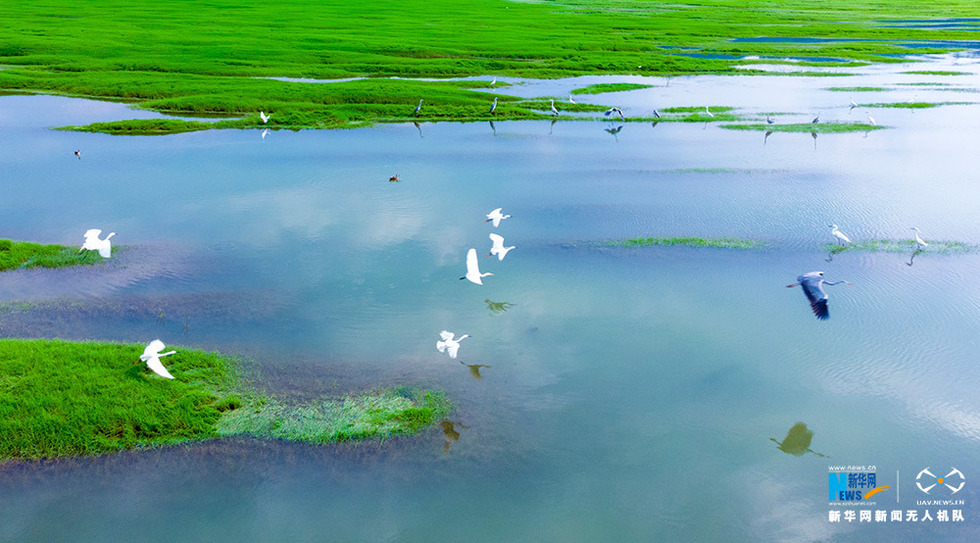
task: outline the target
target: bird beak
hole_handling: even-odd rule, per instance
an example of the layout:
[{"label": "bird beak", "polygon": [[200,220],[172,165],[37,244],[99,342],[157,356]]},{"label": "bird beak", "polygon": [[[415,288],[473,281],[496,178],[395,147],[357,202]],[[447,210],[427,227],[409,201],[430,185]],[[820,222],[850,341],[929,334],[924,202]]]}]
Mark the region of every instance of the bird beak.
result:
[{"label": "bird beak", "polygon": [[487,254],[484,256],[489,257],[491,256],[491,254]]},{"label": "bird beak", "polygon": [[850,282],[846,282],[845,280],[845,284],[850,285],[854,285],[854,284]]}]

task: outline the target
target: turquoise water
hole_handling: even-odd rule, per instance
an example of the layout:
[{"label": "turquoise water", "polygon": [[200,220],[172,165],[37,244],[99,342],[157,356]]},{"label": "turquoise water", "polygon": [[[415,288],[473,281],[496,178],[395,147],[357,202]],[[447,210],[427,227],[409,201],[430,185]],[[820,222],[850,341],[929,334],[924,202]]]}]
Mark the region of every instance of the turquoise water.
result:
[{"label": "turquoise water", "polygon": [[[122,106],[66,98],[10,96],[0,98],[0,237],[78,245],[86,228],[102,228],[124,249],[99,268],[21,271],[0,275],[0,301],[17,303],[0,312],[2,335],[144,342],[160,337],[168,346],[218,349],[253,359],[270,391],[300,397],[395,383],[443,389],[456,403],[454,436],[440,429],[380,443],[323,447],[259,440],[226,440],[104,457],[0,465],[0,540],[427,541],[630,541],[975,540],[980,409],[978,360],[980,319],[980,251],[908,254],[822,251],[834,222],[853,239],[910,238],[912,225],[928,240],[955,240],[980,247],[980,189],[974,171],[976,105],[872,112],[887,129],[866,134],[764,134],[722,130],[713,125],[627,123],[614,139],[603,122],[388,125],[359,130],[282,132],[220,131],[160,137],[119,137],[51,131],[47,126],[135,116]],[[900,509],[916,508],[915,474],[925,467],[964,472],[965,523],[829,523],[827,474],[829,465],[875,465],[882,480],[901,492]],[[825,121],[865,117],[819,78],[729,78],[700,79],[720,106],[726,89],[791,85],[800,102],[812,99]],[[767,242],[764,250],[611,247],[606,241],[649,236],[739,237]],[[784,287],[811,269],[855,284],[828,288],[831,319],[815,320],[801,291]],[[467,248],[489,252],[491,231],[517,247],[502,261],[480,256],[484,286],[461,281]],[[472,335],[461,344],[460,361],[483,365],[480,380],[434,348],[440,329]],[[797,421],[814,431],[811,454],[787,455],[775,445]],[[621,99],[632,112],[663,105],[655,90],[591,98],[600,102]],[[482,220],[496,206],[513,215],[495,229]],[[976,86],[977,79],[935,77],[937,81]],[[880,508],[894,509],[894,492],[879,499]],[[512,303],[506,311],[490,311],[487,301]]]}]

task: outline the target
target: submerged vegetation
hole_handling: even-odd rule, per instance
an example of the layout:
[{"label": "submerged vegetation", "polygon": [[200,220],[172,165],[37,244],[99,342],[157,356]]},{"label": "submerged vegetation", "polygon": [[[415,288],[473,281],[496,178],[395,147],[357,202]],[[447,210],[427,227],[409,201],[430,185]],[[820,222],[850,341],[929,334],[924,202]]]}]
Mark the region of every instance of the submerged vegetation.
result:
[{"label": "submerged vegetation", "polygon": [[178,348],[177,354],[166,357],[165,365],[176,379],[170,380],[155,376],[138,360],[144,346],[104,343],[79,343],[63,341],[0,339],[0,459],[18,458],[27,459],[101,454],[127,449],[158,446],[238,434],[316,442],[336,441],[410,433],[429,425],[449,411],[449,403],[441,394],[407,388],[388,389],[340,399],[320,399],[314,406],[289,406],[248,386],[237,360],[214,353]]},{"label": "submerged vegetation", "polygon": [[[206,128],[261,127],[257,111],[272,112],[269,128],[332,128],[393,121],[487,120],[493,96],[491,76],[550,78],[590,74],[662,75],[735,72],[745,56],[811,58],[889,62],[910,51],[905,42],[973,39],[968,31],[952,28],[893,28],[884,23],[897,18],[970,17],[976,6],[969,0],[941,0],[929,3],[895,0],[885,4],[792,0],[776,4],[763,0],[711,0],[696,3],[618,0],[558,0],[554,2],[514,2],[507,0],[367,0],[354,9],[344,0],[291,0],[287,2],[242,4],[231,0],[217,0],[186,9],[185,4],[132,0],[73,4],[69,13],[55,0],[10,0],[4,3],[4,32],[0,34],[0,92],[38,92],[121,101],[168,114],[238,116],[207,125],[173,120],[163,123],[124,121],[86,128],[120,134],[157,134]],[[496,119],[539,118],[539,114],[502,95]],[[326,83],[283,81],[272,77],[306,79],[368,78]],[[447,81],[447,77],[486,76],[487,80]],[[413,113],[419,98],[426,101],[417,116]],[[392,78],[444,78],[437,81]],[[943,49],[930,47],[916,52],[935,52]],[[167,21],[149,26],[145,21]]]},{"label": "submerged vegetation", "polygon": [[[827,244],[822,247],[824,251],[836,254],[847,251],[878,252],[905,253],[917,250],[916,242],[912,239],[874,239],[859,241],[843,246],[835,244]],[[943,254],[976,252],[980,247],[957,241],[926,240],[929,246],[921,251],[927,253],[939,253]]]},{"label": "submerged vegetation", "polygon": [[852,123],[832,122],[814,123],[769,124],[762,123],[740,124],[725,124],[719,125],[723,128],[735,130],[744,130],[799,133],[836,133],[859,132],[866,132],[874,130],[884,129],[884,126],[858,122]]},{"label": "submerged vegetation", "polygon": [[54,244],[44,245],[31,242],[14,241],[7,239],[0,239],[0,271],[41,267],[50,268],[59,268],[71,266],[95,264],[105,260],[95,251],[80,251],[79,247]]},{"label": "submerged vegetation", "polygon": [[685,246],[701,248],[717,248],[747,250],[762,249],[769,245],[763,241],[745,239],[729,238],[672,237],[644,237],[610,241],[609,245],[630,247],[645,246]]}]

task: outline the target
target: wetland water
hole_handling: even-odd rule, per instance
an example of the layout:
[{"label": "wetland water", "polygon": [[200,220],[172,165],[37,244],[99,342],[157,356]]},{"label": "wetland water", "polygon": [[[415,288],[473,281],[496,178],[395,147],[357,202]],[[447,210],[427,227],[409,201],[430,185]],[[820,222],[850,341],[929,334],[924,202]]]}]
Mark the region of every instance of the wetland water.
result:
[{"label": "wetland water", "polygon": [[[713,77],[653,79],[654,89],[582,98],[647,116],[653,107],[728,105],[794,122],[817,112],[823,121],[860,121],[870,111],[886,131],[817,135],[723,130],[712,124],[628,123],[614,136],[603,130],[619,123],[579,121],[404,125],[333,131],[216,131],[157,137],[121,137],[53,131],[45,127],[147,115],[118,105],[43,96],[0,96],[1,237],[77,245],[88,227],[117,232],[113,242],[126,247],[102,267],[0,274],[0,335],[139,342],[160,338],[169,346],[217,349],[254,360],[260,386],[293,397],[400,383],[443,389],[458,404],[449,424],[410,438],[327,447],[240,438],[86,459],[0,464],[0,540],[423,541],[593,541],[978,540],[979,419],[980,252],[910,254],[824,251],[834,222],[853,239],[910,238],[915,225],[926,239],[980,244],[980,188],[975,165],[980,63],[963,54],[926,63],[856,68],[854,77]],[[918,509],[914,475],[924,468],[964,473],[964,522],[829,523],[828,495],[828,465],[875,465],[881,483],[892,485],[873,509]],[[645,236],[734,237],[766,241],[764,250],[609,247],[602,241]],[[815,320],[801,291],[784,287],[811,269],[855,284],[830,288],[830,321]],[[492,231],[517,247],[502,262],[480,256],[484,286],[461,281],[467,248],[487,253]],[[481,379],[434,348],[440,329],[472,335],[460,344],[460,361],[484,365]],[[507,92],[561,95],[604,77],[513,85]],[[775,445],[799,421],[814,432],[810,453],[791,455]],[[975,102],[920,110],[847,106],[857,103],[916,101]],[[482,220],[496,206],[513,216],[494,229]],[[824,91],[831,86],[876,86],[886,91],[855,93]],[[969,75],[909,75],[901,71],[952,69]],[[506,311],[490,311],[489,302],[513,303]]]}]

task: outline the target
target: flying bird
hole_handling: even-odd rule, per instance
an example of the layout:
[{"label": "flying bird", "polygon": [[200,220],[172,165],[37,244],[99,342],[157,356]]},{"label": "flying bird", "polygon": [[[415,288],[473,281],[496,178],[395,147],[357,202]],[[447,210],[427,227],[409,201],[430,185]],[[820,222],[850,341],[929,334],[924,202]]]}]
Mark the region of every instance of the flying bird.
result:
[{"label": "flying bird", "polygon": [[819,113],[811,122],[811,124],[815,124],[819,123]]},{"label": "flying bird", "polygon": [[467,364],[461,360],[460,362],[461,364],[467,366],[472,377],[477,380],[482,380],[482,376],[480,373],[480,368],[491,368],[491,365],[473,364]]},{"label": "flying bird", "polygon": [[74,153],[75,156],[79,159],[81,159],[80,150],[75,150]]},{"label": "flying bird", "polygon": [[855,108],[859,105],[852,100],[850,102],[850,107],[849,112]]},{"label": "flying bird", "polygon": [[271,114],[267,115],[262,111],[260,111],[260,118],[263,124],[266,124],[269,120],[271,118]]},{"label": "flying bird", "polygon": [[918,250],[923,249],[929,245],[920,237],[919,233],[919,229],[916,227],[911,227],[911,230],[915,231],[914,237],[917,249]]},{"label": "flying bird", "polygon": [[420,112],[422,105],[423,99],[420,99],[419,103],[415,109],[413,113],[414,116],[418,116]]},{"label": "flying bird", "polygon": [[838,225],[833,224],[829,226],[832,228],[832,234],[836,239],[837,244],[841,246],[845,246],[851,243],[850,239],[838,229]]},{"label": "flying bird", "polygon": [[494,227],[498,227],[501,220],[505,219],[510,217],[510,215],[503,215],[501,212],[502,208],[497,208],[486,215],[487,219],[486,218],[485,222],[492,222]]},{"label": "flying bird", "polygon": [[604,112],[604,115],[608,117],[609,116],[615,113],[621,117],[621,120],[625,122],[625,118],[622,111],[617,107],[612,107]]},{"label": "flying bird", "polygon": [[140,357],[140,361],[144,361],[151,370],[162,377],[169,379],[175,379],[162,364],[159,358],[177,353],[173,350],[165,353],[160,353],[165,347],[164,343],[158,338],[149,343]]},{"label": "flying bird", "polygon": [[502,261],[508,252],[516,247],[514,246],[504,247],[504,238],[496,233],[490,233],[489,237],[492,241],[492,246],[489,253],[485,257],[489,257],[492,255],[497,255],[499,261]]},{"label": "flying bird", "polygon": [[395,175],[389,177],[389,182],[399,182],[400,178],[399,179],[399,174],[395,174]]},{"label": "flying bird", "polygon": [[85,232],[84,237],[85,240],[79,252],[80,253],[85,250],[96,250],[104,258],[110,258],[111,254],[111,245],[110,238],[115,235],[115,232],[109,233],[104,240],[99,238],[103,230],[98,229],[90,229]]},{"label": "flying bird", "polygon": [[491,107],[489,111],[490,114],[494,114],[495,110],[497,106],[498,99],[499,98],[495,97]]},{"label": "flying bird", "polygon": [[440,332],[441,340],[437,341],[436,345],[437,349],[440,353],[447,353],[451,358],[455,359],[457,355],[460,346],[459,342],[470,336],[467,333],[457,338],[453,332],[444,330]]},{"label": "flying bird", "polygon": [[713,118],[714,116],[709,110],[709,106],[705,106],[705,112],[708,116]]},{"label": "flying bird", "polygon": [[466,279],[478,285],[482,285],[482,277],[494,275],[490,272],[482,273],[479,271],[477,254],[475,248],[470,248],[467,253],[466,262],[466,274],[459,280]]},{"label": "flying bird", "polygon": [[550,108],[554,116],[558,116],[559,114],[558,110],[555,108],[554,104],[554,100],[551,100],[551,106]]},{"label": "flying bird", "polygon": [[771,116],[772,115],[767,115],[766,122],[771,125],[772,124],[775,122]]},{"label": "flying bird", "polygon": [[811,309],[818,319],[825,320],[829,318],[827,302],[827,296],[822,287],[824,285],[830,286],[844,283],[852,286],[854,284],[846,281],[828,282],[824,281],[824,272],[820,271],[812,271],[804,274],[798,277],[797,282],[786,286],[790,288],[797,286],[802,286],[804,292],[811,305]]},{"label": "flying bird", "polygon": [[871,113],[867,113],[867,118],[869,122],[872,126],[876,126],[876,122],[874,118],[869,114]]}]

